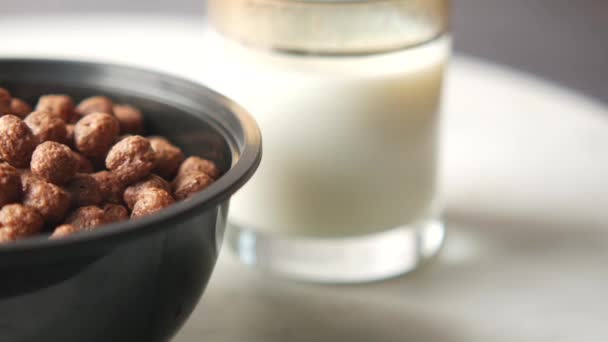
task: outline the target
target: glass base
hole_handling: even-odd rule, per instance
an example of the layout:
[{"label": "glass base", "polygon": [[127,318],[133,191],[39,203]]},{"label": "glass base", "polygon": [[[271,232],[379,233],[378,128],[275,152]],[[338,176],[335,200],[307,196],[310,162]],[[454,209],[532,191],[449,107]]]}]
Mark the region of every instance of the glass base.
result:
[{"label": "glass base", "polygon": [[445,233],[443,222],[437,219],[433,219],[379,233],[362,236],[342,238],[311,238],[287,237],[261,233],[231,223],[228,232],[228,239],[230,247],[244,264],[256,267],[260,269],[299,280],[322,283],[358,283],[374,281],[393,277],[416,269],[421,263],[437,254],[443,242]]}]

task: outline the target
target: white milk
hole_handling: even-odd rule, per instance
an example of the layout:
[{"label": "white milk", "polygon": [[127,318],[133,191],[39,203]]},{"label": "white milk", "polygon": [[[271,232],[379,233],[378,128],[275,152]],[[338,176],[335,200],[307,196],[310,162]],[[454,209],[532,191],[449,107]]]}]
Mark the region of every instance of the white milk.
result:
[{"label": "white milk", "polygon": [[438,107],[443,73],[449,51],[450,39],[446,36],[425,45],[397,52],[367,56],[345,57],[291,55],[245,47],[210,32],[206,38],[205,77],[209,85],[240,103],[254,115],[262,130],[264,154],[261,166],[251,181],[232,198],[230,217],[234,224],[266,233],[312,237],[339,237],[368,234],[434,218],[434,203],[437,192],[438,122]]}]

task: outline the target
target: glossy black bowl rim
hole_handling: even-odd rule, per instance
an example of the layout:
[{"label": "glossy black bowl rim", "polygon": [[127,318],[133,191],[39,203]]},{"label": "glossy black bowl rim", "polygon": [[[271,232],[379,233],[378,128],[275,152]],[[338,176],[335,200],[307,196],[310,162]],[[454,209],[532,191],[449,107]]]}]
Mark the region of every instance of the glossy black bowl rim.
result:
[{"label": "glossy black bowl rim", "polygon": [[235,116],[239,123],[243,132],[243,145],[237,155],[233,154],[233,159],[232,167],[215,182],[203,191],[186,201],[180,202],[154,215],[142,218],[109,225],[100,229],[59,239],[49,239],[44,236],[30,238],[0,246],[0,257],[18,254],[25,254],[60,250],[67,253],[96,245],[110,247],[120,242],[159,231],[190,217],[212,208],[225,201],[249,180],[259,165],[262,155],[262,140],[259,128],[254,118],[242,107],[226,97],[201,84],[165,73],[137,67],[118,64],[71,60],[38,58],[0,58],[0,64],[9,63],[38,63],[87,66],[101,66],[132,73],[149,74],[179,86],[195,89],[213,99],[226,108]]}]

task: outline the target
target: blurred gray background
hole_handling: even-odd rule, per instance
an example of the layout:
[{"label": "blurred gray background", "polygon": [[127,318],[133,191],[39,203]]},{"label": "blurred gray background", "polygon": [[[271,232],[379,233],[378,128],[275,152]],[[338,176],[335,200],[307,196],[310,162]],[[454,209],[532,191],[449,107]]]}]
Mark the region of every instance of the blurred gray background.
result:
[{"label": "blurred gray background", "polygon": [[[575,89],[608,104],[608,0],[453,0],[455,40],[456,51],[511,66],[537,75]],[[116,12],[203,16],[205,0],[0,0],[0,21],[3,15],[75,12]]]}]

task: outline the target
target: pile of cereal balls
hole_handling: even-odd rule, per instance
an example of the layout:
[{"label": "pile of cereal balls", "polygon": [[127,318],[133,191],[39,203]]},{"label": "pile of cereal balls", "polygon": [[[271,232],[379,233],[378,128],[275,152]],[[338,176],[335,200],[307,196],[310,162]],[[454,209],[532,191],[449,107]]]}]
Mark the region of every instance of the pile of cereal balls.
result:
[{"label": "pile of cereal balls", "polygon": [[40,97],[34,110],[25,102],[12,96],[8,90],[0,87],[0,243],[6,243],[49,232],[52,239],[92,230],[107,224],[153,214],[204,189],[220,176],[219,168],[211,161],[197,157],[186,158],[181,150],[166,139],[159,136],[144,137],[144,119],[141,112],[133,106],[113,103],[111,99],[103,96],[90,97],[76,105],[69,95],[47,95]]}]

